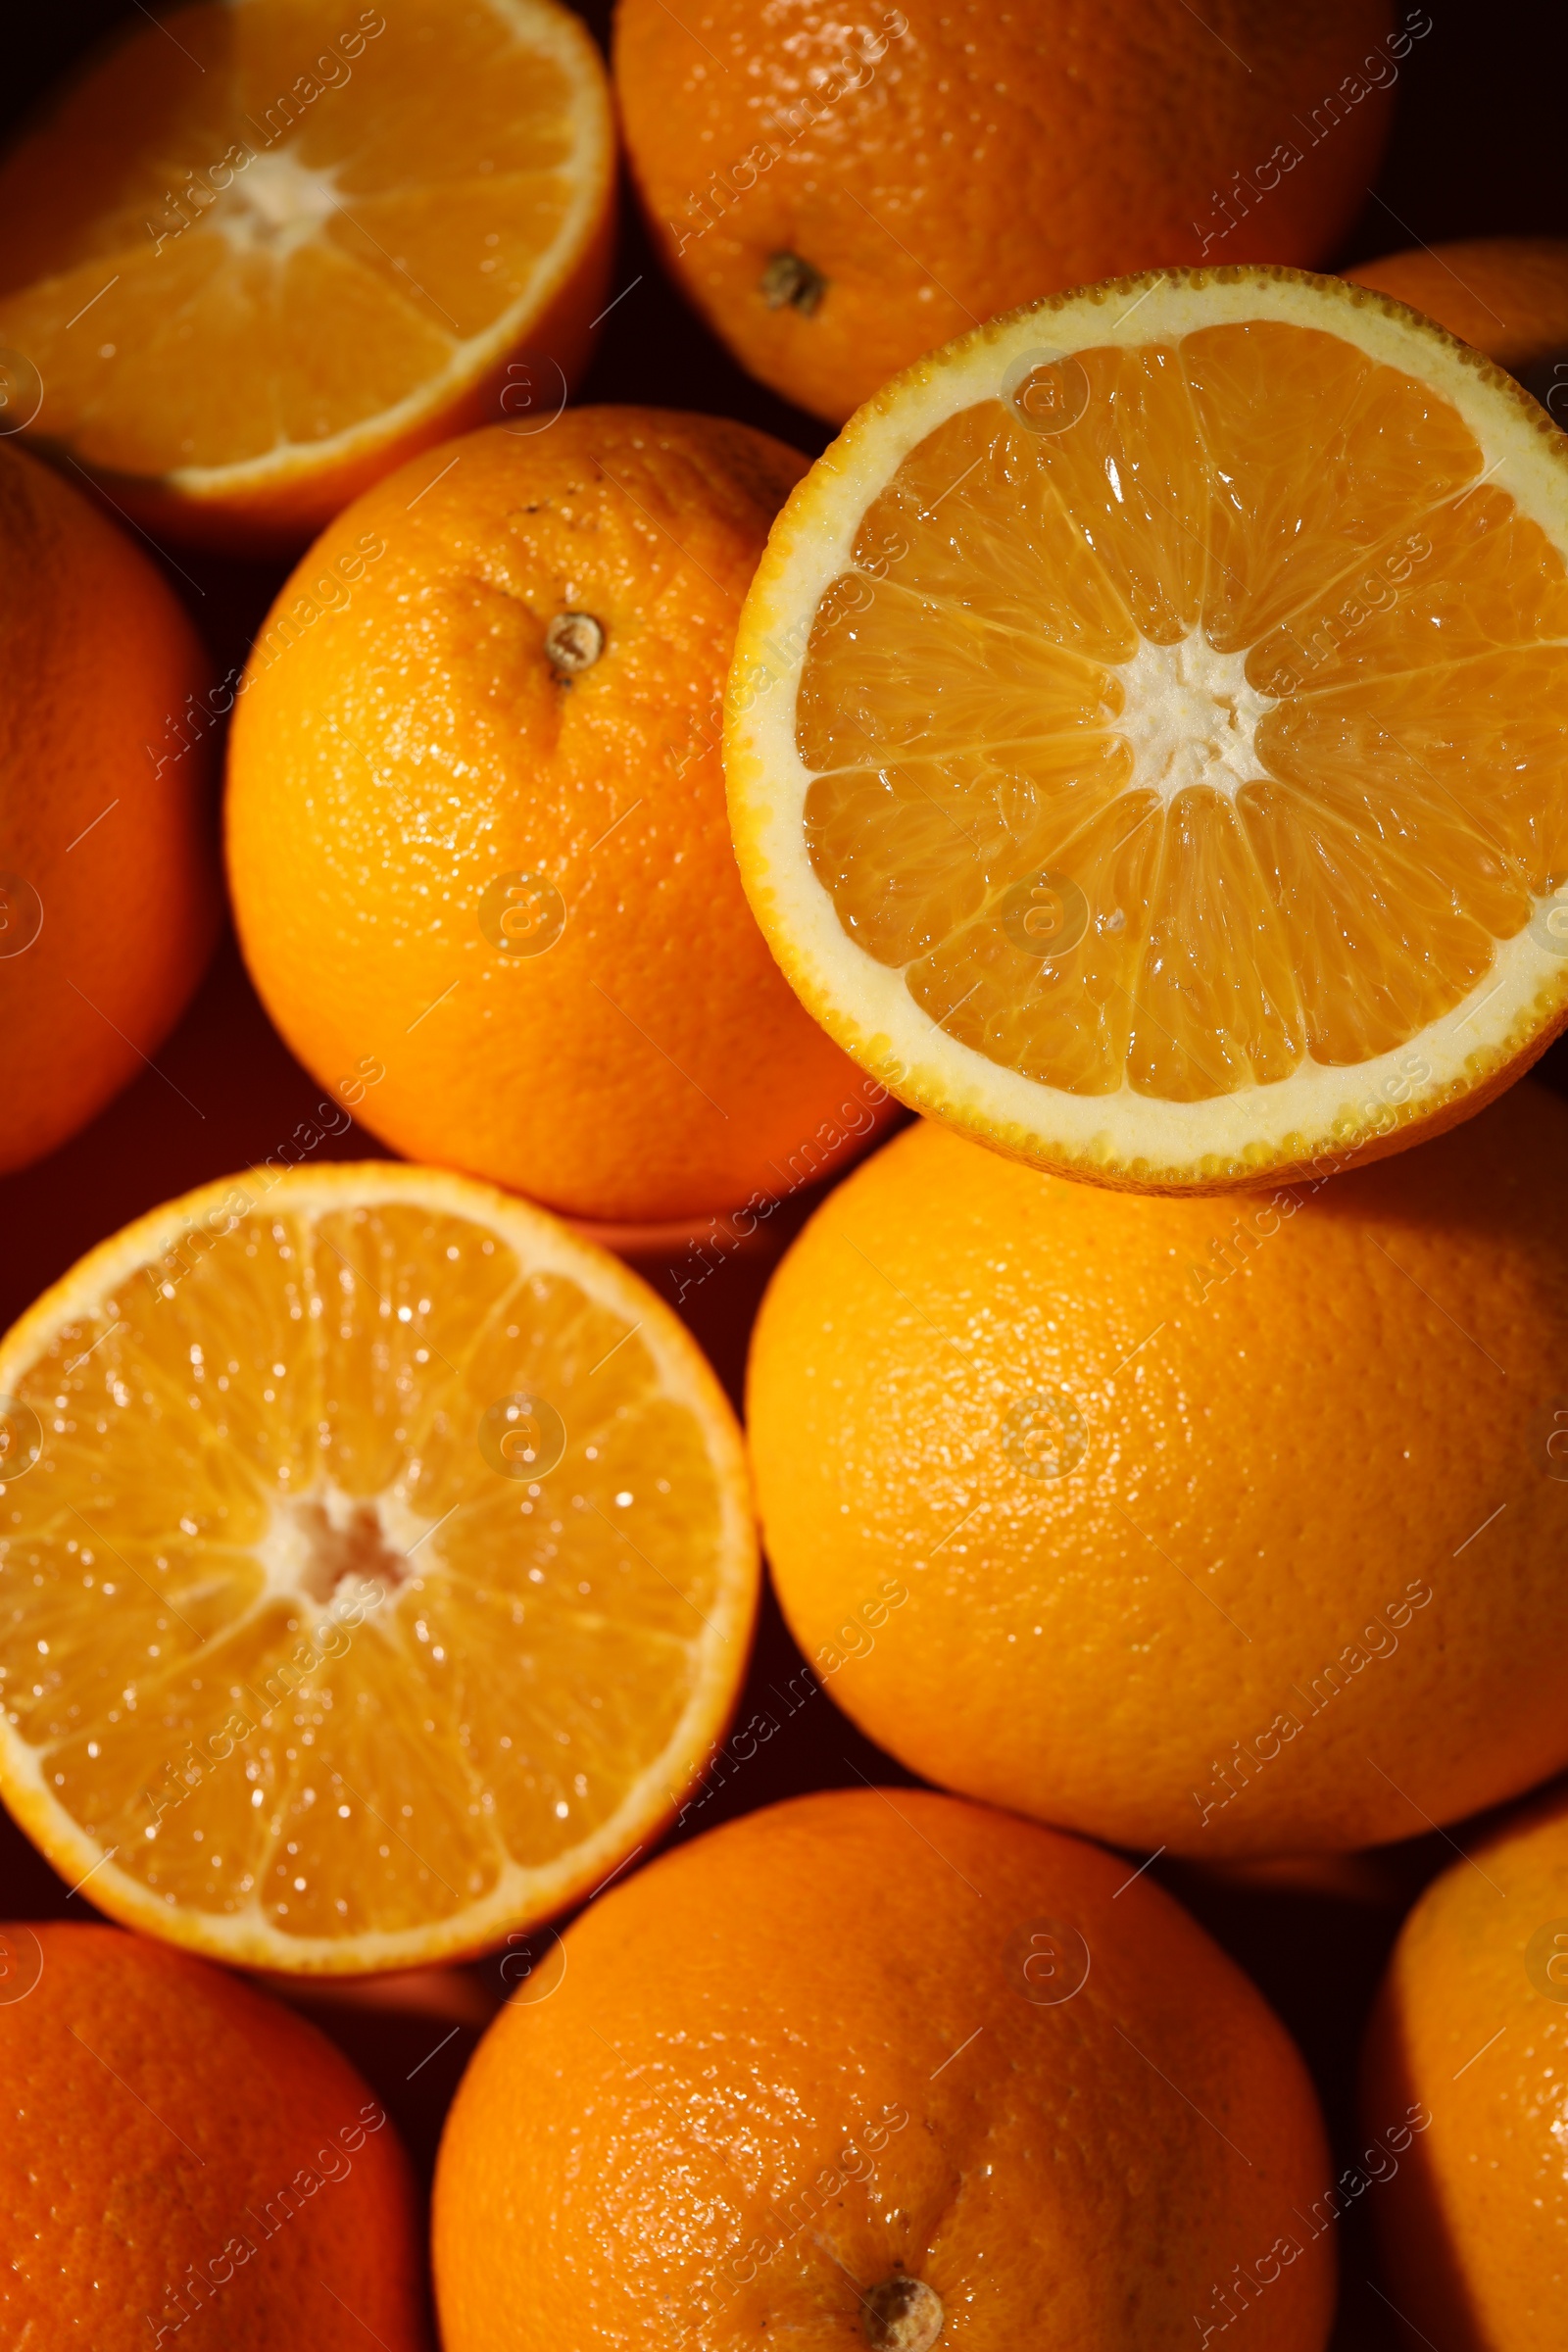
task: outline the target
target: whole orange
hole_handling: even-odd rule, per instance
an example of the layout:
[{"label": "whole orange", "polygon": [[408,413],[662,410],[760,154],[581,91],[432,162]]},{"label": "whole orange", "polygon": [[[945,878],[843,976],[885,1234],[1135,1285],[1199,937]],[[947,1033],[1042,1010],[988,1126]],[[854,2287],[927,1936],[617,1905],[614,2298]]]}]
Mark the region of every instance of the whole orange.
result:
[{"label": "whole orange", "polygon": [[448,444],[391,477],[337,518],[281,593],[246,669],[231,741],[226,853],[242,947],[260,993],[288,1043],[326,1086],[373,1068],[359,1115],[406,1155],[454,1164],[590,1218],[671,1219],[788,1190],[790,1174],[866,1129],[883,1095],[815,1028],[777,970],[742,895],[728,830],[719,756],[720,707],[736,613],[777,506],[806,461],[742,424],[647,409],[572,409],[537,435],[495,427]]},{"label": "whole orange", "polygon": [[1321,262],[1360,207],[1387,135],[1399,67],[1432,21],[1410,10],[1396,31],[1387,0],[1327,0],[1313,8],[1229,0],[1197,11],[1162,0],[1042,0],[1020,11],[914,0],[854,20],[819,0],[717,0],[673,13],[660,0],[618,0],[613,66],[630,161],[657,245],[686,295],[751,372],[806,408],[838,422],[909,362],[992,315],[1073,286],[1171,263]]},{"label": "whole orange", "polygon": [[176,2343],[192,2352],[290,2352],[304,2340],[320,2352],[354,2352],[372,2339],[391,2352],[420,2352],[425,2343],[413,2177],[384,2107],[345,2059],[311,2025],[218,1968],[114,1928],[44,1923],[0,1927],[0,2182],[13,2251],[0,2276],[4,2341],[17,2347],[76,2345],[114,2352]]},{"label": "whole orange", "polygon": [[1200,1858],[1332,1851],[1397,1839],[1523,1790],[1568,1760],[1568,1626],[1556,1602],[1568,1518],[1568,1246],[1559,1203],[1568,1105],[1527,1080],[1470,1122],[1400,1157],[1231,1201],[1125,1196],[1030,1171],[931,1125],[906,1130],[827,1200],[774,1274],[753,1340],[748,1417],[764,1537],[785,1616],[836,1700],[883,1746],[939,1784],[1143,1850],[1163,1846]]},{"label": "whole orange", "polygon": [[0,442],[0,1172],[28,1164],[69,1138],[148,1063],[193,992],[216,937],[220,903],[204,804],[209,715],[197,703],[207,666],[188,619],[154,565],[83,495],[35,460]]},{"label": "whole orange", "polygon": [[1370,2134],[1406,2121],[1416,2136],[1395,2171],[1376,2168],[1381,2183],[1371,2203],[1392,2301],[1422,2338],[1442,2352],[1526,2352],[1558,2341],[1568,2301],[1568,2193],[1563,2163],[1568,2121],[1568,1798],[1560,1790],[1465,1854],[1430,1886],[1405,1923],[1367,2032],[1363,2068],[1362,2115]]},{"label": "whole orange", "polygon": [[[1519,374],[1568,348],[1568,239],[1544,237],[1497,237],[1461,240],[1434,247],[1414,247],[1358,266],[1345,273],[1352,281],[1387,293],[1422,312],[1509,370]],[[1551,412],[1560,424],[1568,411],[1560,395]]]},{"label": "whole orange", "polygon": [[1271,2352],[1321,2352],[1333,2299],[1332,2240],[1307,2218],[1328,2172],[1314,2093],[1293,2043],[1254,1988],[1168,1895],[1093,1846],[947,1797],[865,1788],[813,1795],[745,1817],[670,1854],[609,1893],[574,1925],[531,1999],[505,2008],[476,2053],[448,2119],[433,2206],[437,2294],[445,2352],[552,2352],[563,2345],[672,2345],[716,2352],[781,2343],[909,2352],[1073,2346],[1075,2352],[1152,2352],[1249,2310],[1251,2341]]}]

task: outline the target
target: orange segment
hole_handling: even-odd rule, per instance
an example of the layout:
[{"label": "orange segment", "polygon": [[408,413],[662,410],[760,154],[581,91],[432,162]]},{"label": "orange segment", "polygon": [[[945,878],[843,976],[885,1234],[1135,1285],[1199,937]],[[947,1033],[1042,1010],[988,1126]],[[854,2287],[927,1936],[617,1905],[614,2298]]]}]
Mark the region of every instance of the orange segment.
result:
[{"label": "orange segment", "polygon": [[1209,495],[1202,528],[1211,556],[1203,612],[1204,633],[1221,652],[1248,648],[1289,616],[1295,617],[1355,572],[1359,556],[1419,520],[1429,506],[1477,477],[1486,461],[1459,413],[1415,376],[1374,361],[1341,334],[1277,319],[1204,328],[1182,339],[1182,354],[1207,456]]},{"label": "orange segment", "polygon": [[92,1869],[95,1901],[129,1923],[253,1966],[357,1972],[472,1949],[555,1909],[615,1866],[680,1799],[735,1693],[756,1595],[756,1562],[734,1424],[692,1341],[641,1284],[546,1216],[464,1179],[393,1165],[285,1174],[256,1202],[253,1178],[188,1197],[103,1246],[33,1309],[0,1349],[0,1383],[22,1471],[3,1485],[0,1774],[7,1802],[73,1883]]},{"label": "orange segment", "polygon": [[603,285],[613,169],[608,99],[596,50],[575,17],[552,0],[494,0],[455,13],[429,0],[342,22],[318,0],[251,0],[243,9],[202,4],[133,32],[0,167],[0,199],[12,227],[0,272],[0,336],[35,366],[45,390],[33,431],[192,523],[197,510],[282,527],[323,521],[364,480],[479,415],[478,390],[512,352],[536,340],[567,371],[579,365]]},{"label": "orange segment", "polygon": [[1492,960],[1495,941],[1451,902],[1450,885],[1416,853],[1402,855],[1389,828],[1380,839],[1377,810],[1365,804],[1358,813],[1336,807],[1333,794],[1260,790],[1250,798],[1248,814],[1260,864],[1289,909],[1309,1052],[1322,1062],[1351,1064],[1393,1051],[1456,1004]]},{"label": "orange segment", "polygon": [[1040,867],[993,895],[984,921],[960,930],[909,968],[908,991],[951,1036],[1029,1072],[1069,1068],[1087,1091],[1097,1091],[1125,1059],[1141,942],[1124,924],[1089,930],[1060,956],[1042,956],[1038,945],[1076,931],[1091,891],[1117,904],[1136,903],[1145,890],[1157,845],[1152,802],[1115,791],[1128,762],[1111,760],[1100,790],[1074,799],[1068,821],[1084,816],[1068,840],[1079,900],[1054,889],[1054,859],[1045,842]]},{"label": "orange segment", "polygon": [[1357,683],[1301,697],[1264,721],[1269,769],[1286,781],[1302,781],[1309,772],[1325,790],[1340,776],[1421,796],[1465,818],[1475,836],[1477,858],[1489,854],[1519,876],[1530,895],[1542,897],[1568,867],[1568,748],[1559,714],[1568,703],[1568,646],[1538,645],[1474,658],[1464,668],[1461,694],[1433,695],[1431,677],[1416,669],[1379,680],[1372,696]]},{"label": "orange segment", "polygon": [[[1030,438],[1009,430],[1006,410],[988,402],[956,413],[919,442],[867,509],[855,538],[856,568],[879,583],[918,576],[922,599],[959,607],[995,628],[1010,628],[1034,643],[1042,636],[1101,663],[1126,660],[1137,642],[1131,617],[1098,559],[1039,469]],[[971,603],[977,574],[987,582],[982,605]]]},{"label": "orange segment", "polygon": [[[1263,271],[1173,272],[1038,306],[937,353],[867,406],[794,497],[760,570],[738,639],[726,760],[743,874],[784,968],[828,1029],[911,1102],[1034,1158],[1122,1180],[1210,1184],[1269,1176],[1338,1140],[1356,1149],[1480,1099],[1568,1018],[1568,925],[1548,926],[1568,870],[1568,469],[1564,445],[1523,395],[1422,319],[1334,281]],[[777,648],[803,649],[781,677]]]},{"label": "orange segment", "polygon": [[1302,1055],[1305,1026],[1301,995],[1294,974],[1287,928],[1269,891],[1267,867],[1259,861],[1255,827],[1249,823],[1250,787],[1233,799],[1204,785],[1184,791],[1172,803],[1160,829],[1158,865],[1148,893],[1135,1018],[1125,1066],[1128,1082],[1143,1095],[1187,1101],[1224,1093],[1241,1084],[1286,1074]]},{"label": "orange segment", "polygon": [[[1129,350],[1088,349],[1052,373],[1054,401],[1047,417],[1062,429],[1031,436],[1036,460],[1088,548],[1092,550],[1138,637],[1170,645],[1189,633],[1200,610],[1206,569],[1202,447],[1178,351],[1155,344]],[[1015,413],[1031,414],[1028,377],[1010,403]]]},{"label": "orange segment", "polygon": [[[879,584],[845,576],[824,597],[817,613],[800,701],[798,724],[802,755],[820,770],[858,762],[870,751],[888,749],[906,754],[967,751],[975,746],[1009,746],[1102,729],[1114,710],[1106,671],[1043,638],[991,625],[988,613],[946,606],[896,581]],[[842,691],[848,673],[856,678],[855,692]]]},{"label": "orange segment", "polygon": [[411,190],[353,199],[352,210],[335,215],[328,231],[332,246],[352,264],[355,274],[371,280],[382,296],[406,304],[435,331],[448,330],[467,339],[485,333],[501,313],[526,294],[538,255],[559,237],[570,200],[570,183],[564,170],[502,172],[467,185]]}]

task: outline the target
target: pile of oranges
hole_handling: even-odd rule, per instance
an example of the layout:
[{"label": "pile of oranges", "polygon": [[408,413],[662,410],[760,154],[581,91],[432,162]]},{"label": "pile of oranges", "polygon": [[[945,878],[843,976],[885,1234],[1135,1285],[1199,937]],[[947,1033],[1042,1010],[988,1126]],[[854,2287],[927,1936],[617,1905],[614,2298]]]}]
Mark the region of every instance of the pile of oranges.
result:
[{"label": "pile of oranges", "polygon": [[[202,1],[139,18],[46,99],[0,161],[0,1137],[22,1311],[0,1344],[0,1778],[18,1881],[0,1936],[0,2178],[17,2225],[0,2293],[8,2344],[473,2352],[1210,2346],[1518,2352],[1557,2341],[1568,2284],[1568,1635],[1558,1597],[1568,1522],[1568,1108],[1529,1071],[1568,1024],[1568,444],[1550,405],[1568,327],[1568,244],[1521,237],[1414,249],[1332,277],[1433,19],[1367,0],[941,11],[618,0],[612,64],[563,0]],[[704,322],[701,415],[659,405],[681,296]],[[574,398],[634,299],[636,405]]]}]

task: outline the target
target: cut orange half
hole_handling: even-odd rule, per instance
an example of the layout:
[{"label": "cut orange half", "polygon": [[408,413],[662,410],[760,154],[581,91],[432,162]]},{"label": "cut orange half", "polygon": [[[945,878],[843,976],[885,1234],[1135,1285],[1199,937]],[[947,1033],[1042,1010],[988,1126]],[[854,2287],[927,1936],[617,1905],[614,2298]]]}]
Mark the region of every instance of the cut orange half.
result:
[{"label": "cut orange half", "polygon": [[586,357],[589,325],[604,297],[613,225],[614,144],[607,77],[582,21],[555,0],[401,0],[384,11],[320,0],[247,0],[244,6],[202,4],[142,24],[59,99],[0,167],[0,378],[10,416],[91,473],[130,512],[217,543],[308,537],[364,486],[420,448],[505,413],[523,431],[550,420]]},{"label": "cut orange half", "polygon": [[71,1886],[121,1921],[224,1960],[275,1971],[358,1973],[417,1966],[485,1948],[592,1889],[652,1837],[699,1777],[743,1675],[760,1578],[739,1433],[721,1391],[686,1330],[642,1282],[547,1214],[464,1177],[395,1163],[250,1172],[162,1207],[91,1252],[0,1343],[0,1792]]},{"label": "cut orange half", "polygon": [[1156,273],[1061,297],[992,322],[903,373],[858,412],[783,509],[743,612],[729,687],[724,760],[744,885],[783,970],[828,1032],[906,1102],[1032,1163],[1130,1187],[1215,1190],[1389,1152],[1472,1110],[1530,1063],[1568,1014],[1568,442],[1534,402],[1481,357],[1388,297],[1282,268]]}]

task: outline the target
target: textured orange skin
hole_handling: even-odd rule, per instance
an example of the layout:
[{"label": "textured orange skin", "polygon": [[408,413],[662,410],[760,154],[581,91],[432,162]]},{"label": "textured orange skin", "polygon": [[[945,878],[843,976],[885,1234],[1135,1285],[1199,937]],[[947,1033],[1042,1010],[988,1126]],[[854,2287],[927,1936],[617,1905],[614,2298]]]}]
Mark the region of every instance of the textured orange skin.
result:
[{"label": "textured orange skin", "polygon": [[[549,2000],[504,2011],[476,2053],[450,2115],[439,2161],[433,2217],[437,2292],[445,2352],[556,2352],[564,2344],[745,2352],[775,2341],[864,2350],[860,2296],[903,2267],[943,2298],[942,2341],[981,2352],[1072,2345],[1074,2352],[1146,2352],[1180,2345],[1237,2263],[1250,2272],[1284,2232],[1298,2244],[1249,2312],[1249,2340],[1265,2352],[1320,2352],[1333,2305],[1333,2242],[1291,2216],[1320,2193],[1329,2165],[1315,2099],[1296,2048],[1253,1987],[1170,1897],[1113,1858],[1077,1841],[947,1797],[867,1789],[822,1793],[747,1816],[660,1860],[594,1905],[565,1936],[566,1972]],[[1078,1931],[1091,1955],[1087,1982],[1055,2006],[1027,1997],[1030,1934],[1048,1920]]]},{"label": "textured orange skin", "polygon": [[[1143,1850],[1162,1844],[1200,1859],[1336,1851],[1396,1839],[1520,1792],[1568,1760],[1568,1631],[1557,1603],[1568,1501],[1544,1451],[1568,1346],[1568,1250],[1559,1201],[1568,1106],[1528,1080],[1449,1134],[1398,1158],[1258,1200],[1140,1199],[1033,1173],[929,1124],[905,1131],[828,1200],[774,1275],[753,1341],[748,1417],[766,1548],[791,1628],[846,1711],[893,1753],[938,1783]],[[1054,1476],[1005,1417],[1045,1390],[1064,1395],[1078,1427]],[[909,1592],[879,1625],[865,1610],[891,1577]]]},{"label": "textured orange skin", "polygon": [[[243,951],[264,1001],[293,1049],[329,1088],[370,1055],[385,1067],[358,1115],[405,1155],[462,1167],[585,1217],[641,1220],[696,1215],[789,1187],[782,1172],[848,1102],[868,1124],[873,1088],[805,1013],[776,968],[744,899],[730,847],[719,754],[719,708],[736,613],[777,506],[807,461],[746,425],[662,411],[586,408],[532,435],[493,427],[428,454],[361,500],[330,527],[285,588],[253,656],[231,734],[227,857]],[[477,905],[493,876],[541,871],[558,884],[568,916],[558,942],[537,957],[503,957],[479,930]],[[268,666],[272,623],[362,542],[384,551]],[[547,624],[562,610],[589,611],[607,631],[603,656],[566,687],[543,651]]]},{"label": "textured orange skin", "polygon": [[[990,316],[1076,285],[1174,263],[1320,263],[1361,206],[1387,136],[1397,66],[1383,44],[1395,20],[1387,0],[1324,0],[1312,9],[1238,0],[1195,14],[1162,0],[1042,0],[1014,12],[922,0],[851,18],[817,0],[712,0],[676,18],[657,0],[618,0],[614,73],[631,165],[659,250],[691,301],[751,372],[810,411],[840,422],[901,368]],[[759,284],[771,255],[799,255],[829,280],[815,315],[765,306]],[[1312,114],[1372,55],[1380,80],[1313,141]],[[1215,199],[1263,168],[1286,141],[1301,159],[1222,211]]]},{"label": "textured orange skin", "polygon": [[[28,1936],[42,1948],[43,1972],[29,1993],[0,2005],[0,2189],[12,2253],[0,2278],[0,2328],[7,2344],[105,2352],[144,2352],[154,2340],[200,2352],[357,2352],[373,2335],[391,2352],[422,2352],[427,2343],[416,2254],[416,2209],[411,2171],[383,2108],[352,2067],[313,2027],[220,1969],[115,1928],[43,1923],[0,1932],[12,1951]],[[202,2290],[190,2284],[189,2265],[210,2280]],[[277,2199],[294,2182],[293,2211]],[[230,2240],[253,2248],[236,2260]]]},{"label": "textured orange skin", "polygon": [[24,952],[0,957],[0,1172],[27,1165],[79,1130],[153,1055],[195,989],[218,932],[220,898],[204,796],[211,762],[205,740],[176,756],[186,738],[174,725],[207,679],[208,665],[187,617],[149,560],[78,491],[31,457],[0,442],[0,872],[22,876],[43,904],[43,925]]},{"label": "textured orange skin", "polygon": [[1422,312],[1507,369],[1520,371],[1568,347],[1568,239],[1500,237],[1458,241],[1438,247],[1409,249],[1347,270],[1349,280],[1381,291]]},{"label": "textured orange skin", "polygon": [[[1371,2201],[1390,2295],[1439,2352],[1530,2352],[1560,2341],[1568,2299],[1568,2201],[1563,2161],[1568,2067],[1568,2005],[1544,1994],[1526,1964],[1535,1932],[1555,1922],[1568,1930],[1568,1798],[1558,1791],[1451,1868],[1430,1887],[1405,1923],[1367,2033],[1361,2107],[1369,2134],[1417,2102],[1431,2122]],[[1550,1981],[1566,1992],[1560,1956]]]}]

